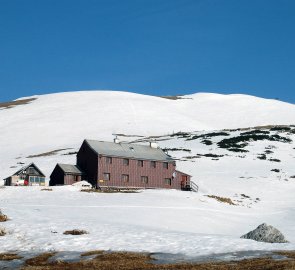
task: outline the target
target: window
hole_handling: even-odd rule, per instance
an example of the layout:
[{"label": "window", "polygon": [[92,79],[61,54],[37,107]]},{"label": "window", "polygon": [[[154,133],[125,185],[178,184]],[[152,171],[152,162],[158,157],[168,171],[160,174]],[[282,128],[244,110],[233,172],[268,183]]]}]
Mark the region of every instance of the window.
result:
[{"label": "window", "polygon": [[122,174],[121,178],[123,182],[129,182],[129,175],[125,174]]},{"label": "window", "polygon": [[165,177],[164,182],[166,185],[170,185],[170,187],[172,183],[171,178],[166,178]]},{"label": "window", "polygon": [[138,165],[139,167],[143,167],[143,160],[138,160]]},{"label": "window", "polygon": [[112,157],[106,157],[106,163],[108,164],[112,164]]},{"label": "window", "polygon": [[163,168],[168,169],[168,163],[166,162],[163,163]]},{"label": "window", "polygon": [[103,173],[103,180],[108,181],[110,180],[110,173]]},{"label": "window", "polygon": [[128,166],[129,164],[129,159],[123,159],[123,165]]},{"label": "window", "polygon": [[151,166],[152,168],[156,168],[156,161],[151,161]]},{"label": "window", "polygon": [[148,182],[148,176],[141,176],[141,181],[142,183],[147,184]]}]

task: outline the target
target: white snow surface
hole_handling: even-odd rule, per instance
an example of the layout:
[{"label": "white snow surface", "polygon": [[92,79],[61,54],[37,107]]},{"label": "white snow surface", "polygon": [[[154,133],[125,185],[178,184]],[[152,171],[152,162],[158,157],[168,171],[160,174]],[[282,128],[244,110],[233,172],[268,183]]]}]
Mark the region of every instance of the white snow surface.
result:
[{"label": "white snow surface", "polygon": [[[47,181],[56,163],[75,163],[76,157],[71,153],[77,151],[84,138],[112,141],[112,133],[126,134],[118,138],[126,141],[141,140],[144,144],[149,140],[148,136],[156,136],[160,147],[173,149],[168,153],[178,159],[177,168],[191,174],[193,181],[199,185],[199,193],[170,190],[148,190],[127,194],[119,193],[109,194],[80,192],[80,186],[54,187],[52,191],[41,191],[42,187],[10,187],[0,188],[0,208],[11,220],[1,224],[10,233],[0,238],[0,252],[12,250],[40,250],[79,251],[101,249],[179,253],[196,256],[237,251],[260,250],[295,249],[295,199],[294,195],[295,189],[295,131],[269,131],[270,136],[279,135],[292,141],[282,142],[265,140],[250,141],[244,149],[248,151],[244,153],[229,151],[216,146],[221,139],[239,136],[242,131],[226,131],[229,135],[209,137],[213,145],[207,145],[202,142],[203,138],[189,140],[185,137],[172,135],[176,132],[191,132],[188,136],[201,135],[226,128],[231,129],[270,125],[293,125],[295,117],[295,105],[243,95],[195,94],[174,100],[123,92],[99,91],[87,91],[36,96],[32,103],[8,109],[0,109],[0,178],[8,177],[24,164],[34,162],[47,176]],[[264,222],[279,229],[291,243],[283,244],[260,243],[238,238]],[[63,235],[64,230],[85,229],[89,234],[78,236]],[[205,195],[213,195],[229,198],[237,205],[221,203]],[[30,157],[28,156],[58,150],[50,155]],[[264,160],[257,158],[266,151],[270,151]],[[220,155],[215,157],[200,156],[207,154]]]},{"label": "white snow surface", "polygon": [[[20,162],[27,163],[36,159],[27,159],[28,156],[65,148],[73,148],[77,150],[84,139],[113,140],[112,133],[117,133],[148,136],[153,135],[161,135],[180,131],[213,130],[228,128],[237,128],[281,124],[295,124],[295,106],[287,103],[244,95],[226,95],[206,93],[199,93],[191,95],[183,96],[176,100],[125,92],[113,91],[82,91],[78,92],[69,92],[27,97],[37,99],[26,105],[19,105],[9,109],[0,108],[0,180],[14,173],[15,169],[10,167],[18,166]],[[56,162],[56,158],[49,157],[37,161],[48,177]],[[75,156],[64,156],[58,162],[75,162]]]}]

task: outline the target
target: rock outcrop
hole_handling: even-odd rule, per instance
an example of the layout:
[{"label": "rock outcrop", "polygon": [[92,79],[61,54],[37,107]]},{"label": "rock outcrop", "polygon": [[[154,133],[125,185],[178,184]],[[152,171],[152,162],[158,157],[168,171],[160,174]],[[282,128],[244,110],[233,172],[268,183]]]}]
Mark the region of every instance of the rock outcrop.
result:
[{"label": "rock outcrop", "polygon": [[264,224],[259,225],[255,230],[251,231],[246,234],[241,236],[241,238],[250,239],[261,242],[274,243],[286,243],[288,242],[285,238],[283,234],[277,229],[270,225],[267,225],[266,223],[262,223]]}]

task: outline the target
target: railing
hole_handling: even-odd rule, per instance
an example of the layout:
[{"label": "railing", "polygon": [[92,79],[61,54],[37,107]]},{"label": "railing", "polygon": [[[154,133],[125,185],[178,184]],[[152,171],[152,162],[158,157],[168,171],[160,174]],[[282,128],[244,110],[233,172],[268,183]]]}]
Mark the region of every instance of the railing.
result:
[{"label": "railing", "polygon": [[197,184],[192,181],[190,181],[190,183],[191,191],[195,192],[199,192],[198,191],[199,188]]}]

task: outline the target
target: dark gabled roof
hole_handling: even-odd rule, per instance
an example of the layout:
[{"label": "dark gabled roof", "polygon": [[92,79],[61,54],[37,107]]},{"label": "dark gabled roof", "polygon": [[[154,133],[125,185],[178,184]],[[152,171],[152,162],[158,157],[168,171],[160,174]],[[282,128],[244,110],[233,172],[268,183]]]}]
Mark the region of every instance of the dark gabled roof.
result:
[{"label": "dark gabled roof", "polygon": [[61,168],[64,173],[69,173],[82,175],[83,174],[81,170],[77,167],[79,166],[68,164],[62,164],[58,163],[57,165]]},{"label": "dark gabled roof", "polygon": [[154,148],[147,145],[143,145],[126,143],[122,143],[108,142],[93,140],[85,140],[86,143],[98,154],[105,156],[121,157],[126,158],[147,160],[162,161],[170,162],[174,160],[161,149],[159,148]]},{"label": "dark gabled roof", "polygon": [[26,170],[30,167],[33,166],[41,176],[45,177],[44,173],[33,163],[29,163],[31,164],[25,166],[20,169],[15,173],[12,175],[18,175],[22,173],[22,172]]}]

